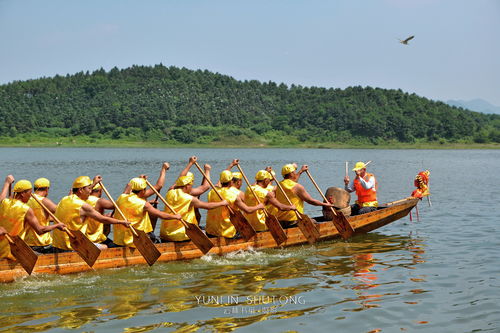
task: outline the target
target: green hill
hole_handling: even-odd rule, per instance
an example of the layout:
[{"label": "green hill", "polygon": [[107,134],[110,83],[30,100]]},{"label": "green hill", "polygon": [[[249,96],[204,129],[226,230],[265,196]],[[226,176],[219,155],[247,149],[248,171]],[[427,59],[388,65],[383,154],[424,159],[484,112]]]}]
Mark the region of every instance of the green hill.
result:
[{"label": "green hill", "polygon": [[366,87],[351,87],[344,89],[329,89],[314,87],[289,86],[272,82],[238,81],[228,76],[205,71],[157,65],[153,67],[137,66],[121,70],[114,68],[108,72],[101,70],[71,75],[16,82],[0,86],[0,141],[5,143],[56,140],[63,142],[74,137],[86,137],[92,142],[103,140],[114,140],[201,144],[223,142],[237,144],[246,142],[281,145],[305,142],[324,143],[357,143],[372,144],[430,142],[486,143],[500,141],[500,116],[483,114],[454,107],[401,91]]}]

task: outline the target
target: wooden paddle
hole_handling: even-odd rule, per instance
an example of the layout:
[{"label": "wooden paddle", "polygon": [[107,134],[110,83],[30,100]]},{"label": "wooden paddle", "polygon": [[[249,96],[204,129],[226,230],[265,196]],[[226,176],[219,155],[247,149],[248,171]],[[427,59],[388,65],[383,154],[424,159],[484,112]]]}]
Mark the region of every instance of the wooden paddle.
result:
[{"label": "wooden paddle", "polygon": [[[66,228],[63,230],[68,234],[71,246],[82,258],[91,268],[95,262],[100,254],[101,250],[84,235],[81,231],[77,230],[70,230]],[[61,223],[57,217],[32,193],[31,195],[32,197],[56,223]]]},{"label": "wooden paddle", "polygon": [[[273,215],[268,212],[267,209],[263,209],[265,216],[265,223],[275,241],[279,245],[287,240],[287,236],[284,231],[278,219]],[[258,205],[261,203],[250,183],[244,172],[239,164],[235,164],[241,173],[248,187],[252,193]]]},{"label": "wooden paddle", "polygon": [[[338,231],[343,239],[347,239],[353,235],[354,230],[342,212],[338,211],[333,207],[330,207],[333,214],[333,218],[332,221]],[[328,203],[328,201],[308,170],[305,170],[306,173],[320,194],[324,200],[324,201]]]},{"label": "wooden paddle", "polygon": [[[150,267],[154,264],[161,255],[160,251],[156,247],[147,234],[143,231],[137,229],[130,225],[128,225],[132,233],[133,237],[133,242],[136,248],[137,248]],[[127,220],[125,216],[112,197],[102,182],[101,180],[99,183],[105,193],[113,204],[116,210],[122,216],[124,220]]]},{"label": "wooden paddle", "polygon": [[[294,211],[297,217],[298,221],[298,226],[302,233],[310,244],[314,244],[320,237],[320,233],[315,224],[310,217],[305,214],[301,213],[296,209]],[[280,183],[272,173],[270,173],[273,179],[276,183],[279,189],[287,201],[289,205],[292,205],[291,201],[282,187]]]},{"label": "wooden paddle", "polygon": [[[256,232],[246,219],[242,213],[238,210],[233,210],[230,206],[226,206],[230,214],[230,220],[236,229],[243,237],[247,241],[257,234]],[[206,175],[197,162],[195,162],[195,165],[203,176],[204,176],[207,181],[216,194],[217,194],[221,201],[225,200],[224,199],[212,182]]]},{"label": "wooden paddle", "polygon": [[17,236],[11,236],[8,234],[4,234],[10,246],[10,250],[12,254],[21,265],[28,274],[31,275],[38,258],[37,254],[24,242],[24,240]]},{"label": "wooden paddle", "polygon": [[[188,222],[183,219],[178,220],[184,225],[185,231],[187,235],[200,250],[205,254],[209,252],[214,245],[205,233],[200,229],[198,225]],[[148,185],[157,195],[157,196],[173,214],[177,214],[175,210],[168,203],[159,193],[156,189],[150,182],[146,180]]]}]

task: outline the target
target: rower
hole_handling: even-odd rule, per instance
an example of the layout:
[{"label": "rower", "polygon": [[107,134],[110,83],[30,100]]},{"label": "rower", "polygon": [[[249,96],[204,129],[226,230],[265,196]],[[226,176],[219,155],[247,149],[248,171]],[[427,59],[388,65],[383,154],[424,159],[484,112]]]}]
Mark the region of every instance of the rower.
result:
[{"label": "rower", "polygon": [[[190,194],[192,192],[193,178],[187,175],[178,178],[174,188],[168,191],[166,195],[166,201],[186,222],[198,225],[199,223],[195,214],[195,209],[200,208],[208,210],[228,205],[228,201],[209,202],[205,202]],[[186,241],[191,239],[186,235],[185,228],[179,220],[168,219],[162,221],[160,236],[163,241]],[[164,212],[171,212],[166,206]]]},{"label": "rower", "polygon": [[[232,187],[237,188],[235,189],[241,190],[241,189],[243,182],[243,178],[241,173],[239,172],[232,172]],[[229,165],[227,169],[225,169],[231,171],[232,168],[238,164],[239,164],[239,160],[238,159],[234,159]]]},{"label": "rower", "polygon": [[[232,209],[239,209],[245,213],[250,214],[259,209],[263,209],[264,207],[263,203],[253,206],[246,205],[242,198],[244,193],[232,186],[232,182],[233,176],[232,172],[228,170],[224,170],[220,175],[219,179],[221,186],[217,188],[218,191],[224,199],[228,202]],[[229,210],[223,207],[219,207],[208,211],[206,225],[206,232],[208,236],[233,238],[236,236],[236,230],[231,222],[230,217]],[[208,195],[208,202],[219,202],[220,200],[219,196],[212,189]]]},{"label": "rower", "polygon": [[[57,207],[55,215],[60,221],[66,224],[69,230],[78,230],[85,234],[87,226],[86,219],[91,218],[101,223],[110,224],[116,224],[125,226],[130,223],[103,215],[96,210],[86,201],[89,197],[92,190],[95,185],[102,180],[102,176],[96,175],[92,181],[89,176],[80,176],[75,179],[72,186],[72,194],[62,198]],[[53,244],[55,252],[65,252],[73,250],[67,233],[56,229],[53,234]],[[93,243],[100,249],[104,249],[108,247],[103,244]]]},{"label": "rower", "polygon": [[[297,167],[295,164],[287,164],[282,167],[281,173],[284,179],[280,183],[283,189],[286,193],[291,202],[302,215],[304,211],[304,201],[315,206],[332,207],[333,205],[329,203],[324,203],[311,197],[311,196],[302,185],[297,182],[301,174],[309,169],[307,165],[303,165],[300,170],[296,173]],[[297,225],[297,215],[292,211],[279,211],[275,214],[284,228],[293,227]],[[280,190],[276,190],[276,197],[283,205],[288,203],[282,192]]]},{"label": "rower", "polygon": [[[37,234],[34,229],[27,224],[21,237],[26,243],[28,245],[35,251],[42,254],[54,252],[52,245],[52,237],[50,233],[45,233],[41,235]],[[39,178],[34,183],[34,196],[40,201],[54,214],[57,206],[52,200],[51,201],[48,197],[50,182],[47,178]],[[34,198],[30,198],[27,204],[31,208],[32,208],[37,219],[41,225],[46,226],[50,225],[50,220],[48,215]]]},{"label": "rower", "polygon": [[[269,211],[270,207],[283,211],[295,210],[297,207],[283,204],[277,200],[273,191],[275,187],[269,187],[271,182],[272,176],[267,170],[259,170],[255,177],[256,183],[249,188],[246,189],[245,198],[245,203],[249,206],[253,206],[257,204],[257,202],[251,190],[252,188],[261,203],[262,202]],[[266,220],[266,216],[263,210],[258,210],[250,214],[244,214],[248,221],[256,231],[264,231],[268,230],[265,222]]]},{"label": "rower", "polygon": [[356,192],[358,199],[351,207],[351,215],[358,215],[367,213],[376,210],[378,206],[377,195],[378,184],[374,175],[366,172],[366,164],[362,162],[357,162],[352,170],[355,172],[356,176],[349,186],[350,180],[348,175],[344,176],[345,190],[349,192]]},{"label": "rower", "polygon": [[[149,215],[156,216],[162,219],[180,219],[182,215],[176,214],[174,215],[163,212],[153,207],[150,203],[146,201],[148,192],[146,180],[142,174],[143,177],[139,177],[131,179],[126,188],[123,194],[119,196],[116,202],[121,211],[125,214],[124,218],[136,229],[148,233],[154,232],[153,231]],[[114,243],[119,246],[134,247],[132,231],[127,227],[120,225],[115,225],[113,230],[114,236]],[[121,217],[120,213],[115,211],[114,217]],[[165,171],[170,167],[167,162]]]},{"label": "rower", "polygon": [[[86,221],[87,225],[86,229],[85,234],[93,243],[102,244],[110,248],[116,247],[112,240],[107,237],[104,230],[105,224],[102,223],[92,218],[88,218]],[[110,210],[114,209],[113,203],[109,200],[102,197],[102,188],[100,184],[96,184],[92,189],[91,193],[86,202],[92,206],[98,212],[103,215],[105,210]]]},{"label": "rower", "polygon": [[[41,225],[38,220],[32,208],[27,203],[31,197],[32,189],[32,185],[30,181],[26,180],[19,180],[14,186],[13,191],[14,193],[13,198],[6,198],[9,187],[14,181],[13,175],[8,175],[5,180],[3,189],[0,195],[0,228],[2,228],[1,234],[7,233],[11,236],[17,236],[22,234],[24,226],[28,225],[39,235],[49,232],[57,228],[62,230],[66,225],[60,223],[52,225]],[[15,260],[10,251],[10,246],[8,240],[4,237],[0,235],[0,259],[5,258]]]}]

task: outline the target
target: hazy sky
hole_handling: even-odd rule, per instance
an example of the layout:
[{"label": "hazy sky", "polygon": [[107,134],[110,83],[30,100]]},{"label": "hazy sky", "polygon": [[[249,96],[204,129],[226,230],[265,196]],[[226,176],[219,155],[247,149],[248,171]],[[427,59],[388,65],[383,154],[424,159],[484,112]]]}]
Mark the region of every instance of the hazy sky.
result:
[{"label": "hazy sky", "polygon": [[[229,75],[241,80],[250,79],[300,85],[344,88],[356,85],[398,89],[439,100],[481,98],[500,106],[500,0],[349,0],[331,1],[301,0],[203,1],[177,0],[110,1],[76,0],[0,0],[0,83],[99,69],[124,68],[134,65],[152,65],[160,63],[193,69],[204,69]],[[397,40],[416,35],[407,47]]]}]

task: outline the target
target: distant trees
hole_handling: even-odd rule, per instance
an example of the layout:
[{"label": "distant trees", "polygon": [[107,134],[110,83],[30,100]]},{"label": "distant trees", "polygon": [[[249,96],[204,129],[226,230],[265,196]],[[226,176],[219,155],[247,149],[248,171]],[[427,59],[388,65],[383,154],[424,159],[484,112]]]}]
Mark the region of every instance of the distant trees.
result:
[{"label": "distant trees", "polygon": [[135,66],[121,70],[114,68],[107,72],[102,69],[70,75],[16,82],[0,86],[0,137],[10,137],[39,133],[48,136],[77,136],[82,135],[115,139],[151,140],[188,143],[200,142],[204,143],[236,137],[249,139],[264,138],[276,142],[285,137],[289,140],[323,142],[369,142],[374,143],[390,141],[407,142],[425,141],[500,142],[500,116],[482,114],[454,107],[401,91],[357,86],[344,89],[330,89],[315,87],[288,86],[272,82],[238,81],[231,77],[205,71],[157,65],[153,67]]}]

